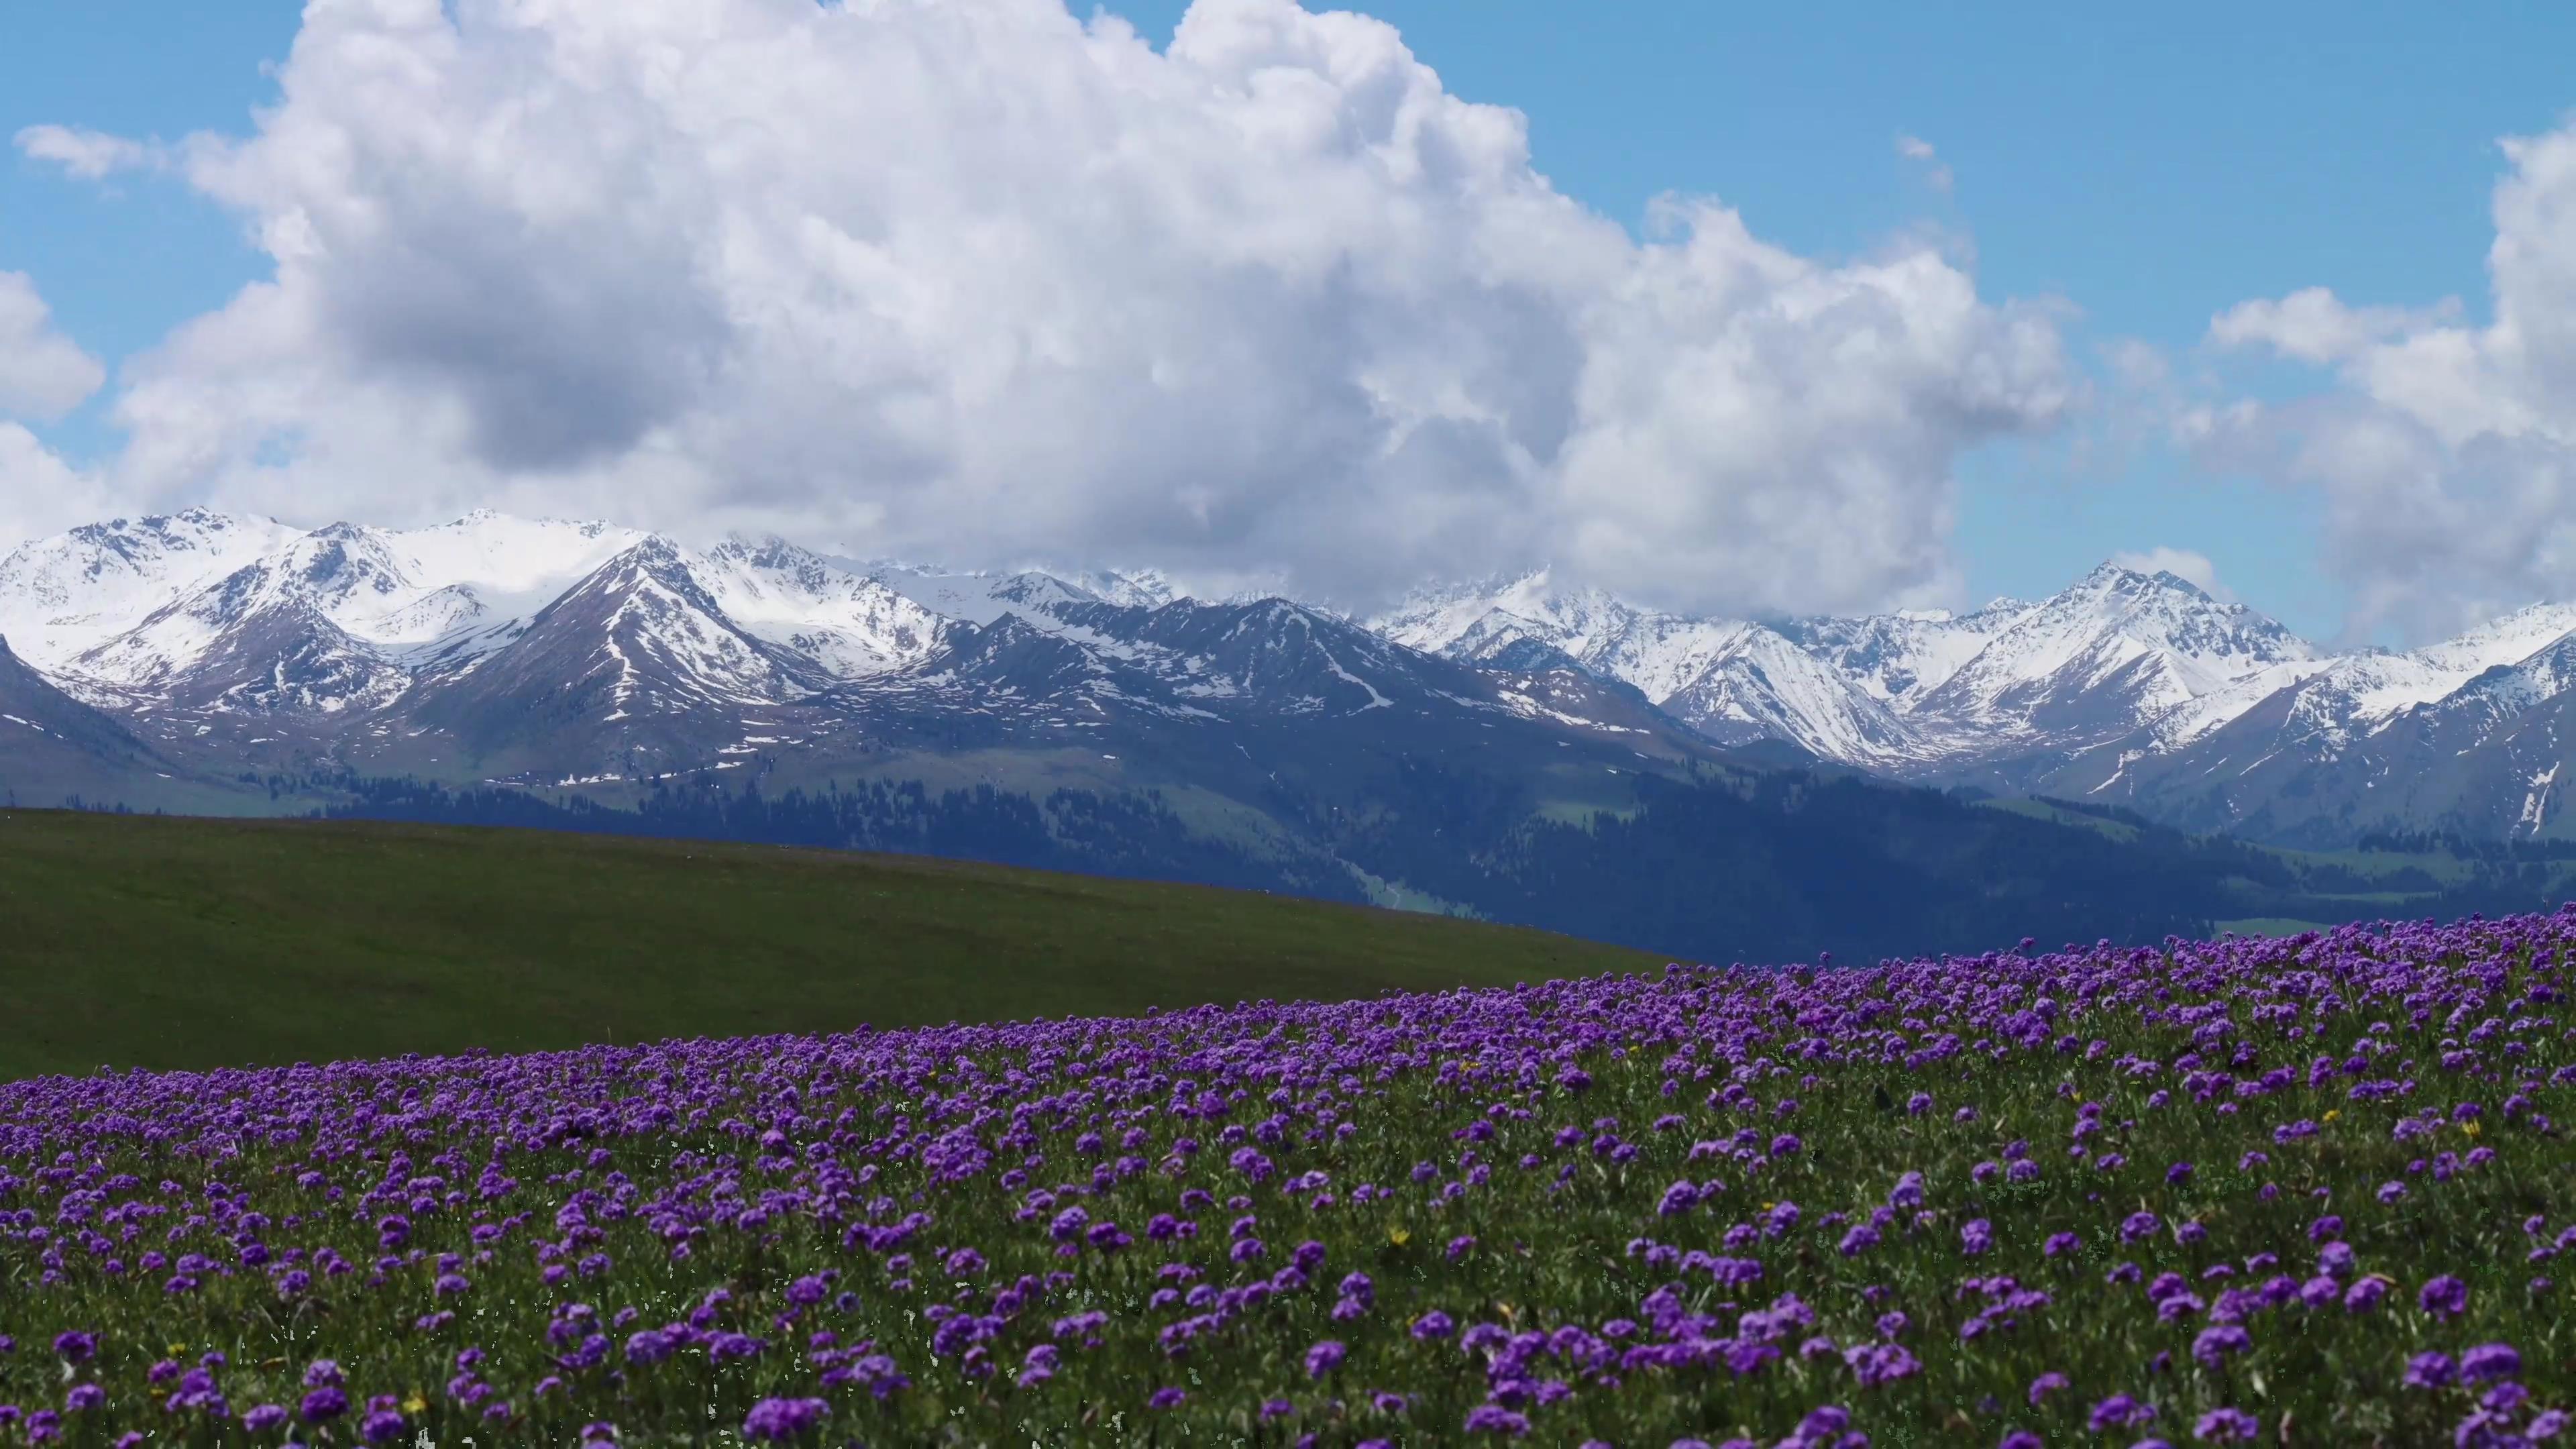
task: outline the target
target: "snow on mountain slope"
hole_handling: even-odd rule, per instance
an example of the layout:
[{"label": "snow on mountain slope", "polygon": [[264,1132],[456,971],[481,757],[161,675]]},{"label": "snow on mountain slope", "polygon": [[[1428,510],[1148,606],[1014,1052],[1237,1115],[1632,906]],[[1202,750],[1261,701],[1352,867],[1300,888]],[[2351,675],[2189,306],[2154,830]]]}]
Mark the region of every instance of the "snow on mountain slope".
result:
[{"label": "snow on mountain slope", "polygon": [[816,661],[757,635],[729,616],[699,573],[706,562],[665,537],[648,535],[607,560],[535,615],[510,642],[424,682],[411,710],[420,719],[487,747],[574,726],[592,728],[645,717],[674,721],[704,712],[712,730],[729,731],[729,707],[773,704],[802,697],[831,682]]},{"label": "snow on mountain slope", "polygon": [[647,537],[641,531],[600,522],[521,518],[480,510],[447,524],[404,531],[366,530],[402,583],[371,610],[335,611],[334,617],[361,636],[387,645],[440,645],[462,634],[529,617],[615,555]]},{"label": "snow on mountain slope", "polygon": [[726,615],[749,632],[814,660],[834,679],[855,679],[920,661],[938,649],[944,617],[877,580],[849,572],[820,556],[776,539],[751,540],[736,537],[685,561]]},{"label": "snow on mountain slope", "polygon": [[[399,694],[416,664],[446,662],[507,641],[520,615],[536,611],[636,534],[607,525],[521,520],[485,512],[432,528],[398,531],[341,523],[301,534],[156,608],[132,627],[66,661],[67,674],[111,690],[164,700],[190,696],[216,708],[262,698],[264,706],[335,710],[381,704]],[[305,661],[303,684],[263,690],[254,680],[262,653]],[[221,675],[220,687],[207,688],[199,675]]]},{"label": "snow on mountain slope", "polygon": [[2576,603],[2547,603],[2528,606],[2433,644],[2409,652],[2433,667],[2473,674],[2500,664],[2513,664],[2529,658],[2576,627]]},{"label": "snow on mountain slope", "polygon": [[[1517,578],[1496,578],[1475,582],[1428,586],[1415,590],[1394,608],[1366,622],[1368,627],[1393,641],[1423,652],[1444,653],[1489,615],[1500,613],[1538,629],[1559,603],[1548,587],[1548,571],[1543,569]],[[1559,643],[1569,631],[1551,630],[1550,643]]]},{"label": "snow on mountain slope", "polygon": [[[855,570],[934,614],[984,628],[1008,612],[1043,628],[1049,621],[1040,616],[1056,604],[1109,602],[1100,593],[1048,575],[1034,572],[1007,574],[951,570],[934,566],[894,563],[881,560],[856,565]],[[847,570],[853,567],[849,560],[826,560]]]},{"label": "snow on mountain slope", "polygon": [[[1067,598],[1064,581],[1026,574],[995,593],[1023,603],[946,660],[950,679],[972,678],[994,691],[1015,691],[1024,679],[1060,701],[1077,689],[1133,718],[1276,723],[1282,721],[1362,721],[1399,733],[1496,712],[1600,737],[1675,734],[1634,690],[1581,669],[1557,654],[1553,660],[1498,670],[1401,646],[1338,612],[1274,596],[1213,601],[1180,596],[1157,606]],[[986,646],[995,639],[1008,642],[1001,655]],[[970,667],[957,661],[969,653],[982,661]]]},{"label": "snow on mountain slope", "polygon": [[865,561],[819,555],[826,564],[872,579],[940,616],[985,627],[1007,612],[1018,613],[1039,627],[1048,627],[1048,620],[1031,615],[1050,613],[1057,605],[1104,602],[1124,607],[1152,608],[1189,598],[1157,570],[1090,570],[1060,575],[1036,569],[1012,571],[976,571],[880,559]]},{"label": "snow on mountain slope", "polygon": [[1999,635],[2034,607],[2012,599],[1998,599],[1964,616],[1944,610],[1910,611],[1853,618],[1807,617],[1778,626],[1780,633],[1854,680],[1871,697],[1903,711],[1953,676]]},{"label": "snow on mountain slope", "polygon": [[799,678],[792,661],[729,618],[695,572],[688,552],[669,540],[654,535],[612,558],[533,621],[524,643],[589,649],[591,665],[612,661],[619,676],[610,693],[619,710],[637,702],[638,692],[652,694],[651,703],[662,708],[691,701],[768,704],[802,692],[816,681]]},{"label": "snow on mountain slope", "polygon": [[2496,666],[2481,672],[2443,702],[2448,703],[2473,694],[2491,702],[2495,709],[2515,713],[2576,687],[2576,628],[2572,628],[2511,665]]},{"label": "snow on mountain slope", "polygon": [[[2282,843],[2332,845],[2370,828],[2446,829],[2477,836],[2552,830],[2558,818],[2541,778],[2553,783],[2576,749],[2576,630],[2560,635],[2515,661],[2491,665],[2462,681],[2461,670],[2546,633],[2547,616],[2527,612],[2510,627],[2473,630],[2476,637],[2407,653],[2350,657],[2267,699],[2180,749],[2148,751],[2122,741],[2114,773],[2088,788],[2129,800],[2186,828],[2231,830]],[[2458,685],[2428,700],[2421,697],[2453,681]]]},{"label": "snow on mountain slope", "polygon": [[198,508],[167,516],[115,520],[28,542],[0,559],[0,629],[21,659],[41,670],[59,671],[78,655],[107,641],[199,584],[223,576],[284,545],[301,531],[271,519],[240,517]]},{"label": "snow on mountain slope", "polygon": [[403,591],[403,582],[378,538],[365,530],[336,526],[298,539],[155,610],[134,627],[74,658],[66,674],[138,702],[185,710],[264,714],[287,711],[328,714],[377,707],[402,693],[409,675],[372,642],[353,633],[334,614],[364,615]]},{"label": "snow on mountain slope", "polygon": [[1854,618],[1808,617],[1765,626],[1649,613],[1597,591],[1554,591],[1546,573],[1420,591],[1371,625],[1391,640],[1485,663],[1537,646],[1553,648],[1589,670],[1630,683],[1685,720],[1729,739],[1769,734],[1833,759],[1914,776],[2014,750],[2080,748],[2161,720],[2174,749],[2209,732],[2276,690],[2325,667],[2321,652],[2250,608],[2220,603],[2184,580],[2104,565],[2066,591],[2037,603],[2000,598],[1973,612],[1911,611]]},{"label": "snow on mountain slope", "polygon": [[1595,590],[1556,592],[1545,573],[1421,591],[1371,625],[1398,642],[1464,659],[1490,660],[1534,643],[1554,647],[1586,669],[1625,681],[1675,712],[1730,737],[1765,731],[1845,762],[1914,771],[2054,732],[2090,739],[2112,734],[2281,664],[2309,660],[2316,652],[2275,623],[2239,606],[2221,605],[2179,578],[2138,574],[2106,565],[2073,588],[2037,605],[2003,598],[1965,615],[1923,610],[1853,618],[1805,618],[1768,626],[1650,613]]},{"label": "snow on mountain slope", "polygon": [[[2487,668],[2435,703],[2407,707],[2382,728],[2378,738],[2391,741],[2404,733],[2455,759],[2481,753],[2480,747],[2520,732],[2527,719],[2551,703],[2563,703],[2576,683],[2576,630],[2557,637],[2519,661]],[[2559,745],[2553,737],[2544,746],[2554,768]],[[2530,741],[2520,741],[2514,753],[2528,755]]]},{"label": "snow on mountain slope", "polygon": [[1062,630],[1064,612],[1087,605],[1107,604],[1115,608],[1152,607],[1114,601],[1082,586],[1043,572],[1028,571],[989,578],[987,599],[996,610],[1015,614],[1035,627],[1047,630]]},{"label": "snow on mountain slope", "polygon": [[1590,671],[1628,683],[1655,701],[1665,700],[1701,675],[1743,636],[1749,626],[1739,621],[1702,619],[1637,609],[1596,588],[1559,592],[1551,588],[1547,570],[1518,578],[1423,590],[1367,625],[1381,635],[1408,647],[1475,661],[1490,661],[1525,639],[1551,646]]},{"label": "snow on mountain slope", "polygon": [[[2576,605],[2546,604],[2528,607],[2444,641],[2405,652],[2373,650],[2328,659],[2298,681],[2279,722],[2279,746],[2328,760],[2412,712],[2441,705],[2487,673],[2537,659],[2576,628]],[[2523,690],[2566,687],[2543,668],[2517,684]],[[2180,749],[2213,731],[2215,727],[2177,739],[2168,749]]]},{"label": "snow on mountain slope", "polygon": [[1909,715],[1963,736],[1973,734],[1990,747],[2050,730],[2101,738],[2116,735],[2177,706],[2284,663],[2314,659],[2319,651],[2276,622],[2242,605],[2223,604],[2169,572],[2148,575],[2105,563],[2067,590],[2019,614],[1947,679],[1915,700]]},{"label": "snow on mountain slope", "polygon": [[1713,738],[1732,744],[1764,737],[1783,739],[1824,757],[1861,765],[1883,765],[1911,758],[1921,749],[1904,719],[1846,675],[1770,627],[1748,626],[1698,677],[1660,703],[1668,712]]},{"label": "snow on mountain slope", "polygon": [[1751,626],[1736,621],[1710,621],[1617,608],[1569,608],[1533,620],[1498,609],[1485,614],[1441,652],[1458,659],[1493,665],[1514,656],[1525,644],[1543,645],[1592,673],[1625,682],[1653,699],[1669,698],[1739,644]]},{"label": "snow on mountain slope", "polygon": [[398,693],[402,671],[331,617],[337,609],[361,610],[399,586],[390,575],[390,562],[360,530],[311,534],[187,593],[147,615],[138,625],[77,656],[68,673],[142,699],[220,709],[251,706],[250,697],[237,693],[274,674],[276,688],[266,696],[269,706],[306,706],[334,710]]},{"label": "snow on mountain slope", "polygon": [[1185,600],[1152,609],[1104,604],[1069,607],[1060,612],[1068,634],[1129,667],[1145,672],[1184,699],[1229,699],[1287,714],[1356,713],[1393,707],[1396,699],[1418,697],[1426,687],[1416,667],[1421,655],[1394,646],[1369,630],[1318,608],[1273,598],[1241,603],[1208,603]]},{"label": "snow on mountain slope", "polygon": [[[1600,630],[1581,633],[1567,652],[1585,667],[1628,683],[1651,699],[1664,700],[1705,674],[1711,662],[1742,647],[1755,629],[1742,621],[1701,619],[1676,615],[1627,610],[1625,618],[1611,617]],[[1596,609],[1595,615],[1613,611]]]},{"label": "snow on mountain slope", "polygon": [[2146,725],[2154,749],[2167,752],[2182,749],[2210,735],[2282,689],[2293,687],[2332,668],[2335,660],[2317,657],[2282,661],[2164,709],[2147,720]]},{"label": "snow on mountain slope", "polygon": [[[2434,646],[2380,661],[2412,667],[2379,671],[2365,678],[2368,688],[2316,699],[2319,709],[2338,706],[2344,711],[2334,722],[2347,728],[2316,731],[2309,740],[2326,755],[2348,743],[2354,727],[2373,740],[2393,740],[2402,735],[2439,741],[2445,750],[2465,754],[2528,712],[2576,687],[2576,628],[2558,634],[2514,661],[2489,664],[2461,680],[2460,673],[2544,634],[2555,610],[2525,610],[2519,615]],[[2404,697],[2408,685],[2418,692],[2453,680],[2457,685],[2430,701]]]},{"label": "snow on mountain slope", "polygon": [[[535,623],[620,559],[650,558],[624,573],[637,599],[659,590],[669,596],[599,625],[612,642],[650,614],[671,636],[636,635],[666,665],[663,694],[736,700],[774,698],[836,679],[853,679],[916,663],[936,650],[948,615],[990,620],[1006,609],[1041,612],[1051,602],[1099,602],[1100,594],[1037,575],[997,577],[903,573],[917,591],[942,596],[943,611],[783,541],[731,539],[701,554],[639,531],[603,523],[521,519],[482,510],[445,525],[392,531],[341,522],[306,534],[272,529],[258,553],[239,547],[219,559],[234,566],[178,589],[140,617],[63,661],[66,677],[101,695],[136,704],[189,702],[214,709],[295,708],[327,712],[380,706],[401,695],[411,680],[453,674],[518,641]],[[1104,574],[1128,597],[1168,597],[1168,586],[1152,575]],[[260,686],[244,671],[260,650],[290,664],[287,677]]]},{"label": "snow on mountain slope", "polygon": [[2369,656],[2351,661],[2355,668],[2338,672],[2337,682],[2345,685],[2351,696],[2354,720],[2381,721],[2408,707],[2435,702],[2491,668],[2518,664],[2538,654],[2576,628],[2576,604],[2542,604],[2525,608],[2443,641],[2398,655]]},{"label": "snow on mountain slope", "polygon": [[1151,609],[1190,597],[1176,588],[1161,571],[1152,569],[1136,570],[1101,569],[1078,572],[1069,582],[1114,604]]}]

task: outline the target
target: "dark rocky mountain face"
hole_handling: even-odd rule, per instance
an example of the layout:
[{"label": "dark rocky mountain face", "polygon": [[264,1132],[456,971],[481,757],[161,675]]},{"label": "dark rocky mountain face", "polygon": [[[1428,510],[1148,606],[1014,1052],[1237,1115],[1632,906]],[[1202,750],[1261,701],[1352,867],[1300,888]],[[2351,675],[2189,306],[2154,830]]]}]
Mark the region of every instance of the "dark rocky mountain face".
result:
[{"label": "dark rocky mountain face", "polygon": [[130,730],[109,714],[77,700],[18,658],[5,638],[0,638],[0,722],[60,743],[64,747],[115,759],[147,758],[151,752]]},{"label": "dark rocky mountain face", "polygon": [[18,658],[4,638],[0,638],[0,802],[52,806],[71,799],[112,804],[131,798],[174,798],[184,788],[177,780],[179,770],[113,715],[77,700]]}]

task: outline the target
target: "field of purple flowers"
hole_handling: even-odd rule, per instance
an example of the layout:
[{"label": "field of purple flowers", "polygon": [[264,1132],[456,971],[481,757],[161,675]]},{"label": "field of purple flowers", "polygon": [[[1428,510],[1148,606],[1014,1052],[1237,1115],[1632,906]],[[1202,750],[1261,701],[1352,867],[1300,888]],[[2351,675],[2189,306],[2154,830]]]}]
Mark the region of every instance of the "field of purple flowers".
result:
[{"label": "field of purple flowers", "polygon": [[2576,1324],[2552,1271],[2576,1239],[2576,1153],[2558,1122],[2576,1075],[2566,1006],[2575,905],[2559,915],[2136,949],[2033,950],[1860,968],[1702,969],[1323,1005],[1261,1003],[1108,1019],[182,1074],[102,1073],[0,1085],[0,1444],[932,1444],[1562,1445],[2514,1444],[2561,1439],[2576,1389]]}]

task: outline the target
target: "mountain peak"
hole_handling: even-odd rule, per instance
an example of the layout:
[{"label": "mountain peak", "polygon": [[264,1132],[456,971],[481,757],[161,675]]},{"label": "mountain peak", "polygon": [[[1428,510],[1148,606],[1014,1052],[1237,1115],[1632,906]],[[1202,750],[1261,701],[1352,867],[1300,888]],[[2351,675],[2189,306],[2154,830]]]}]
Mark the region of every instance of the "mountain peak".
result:
[{"label": "mountain peak", "polygon": [[2114,560],[2105,560],[2085,575],[2069,592],[2095,592],[2106,588],[2129,592],[2143,592],[2150,588],[2184,595],[2193,599],[2214,604],[2216,600],[2197,584],[2169,570],[2147,571],[2131,567]]},{"label": "mountain peak", "polygon": [[728,533],[707,551],[710,558],[736,560],[757,568],[795,567],[808,561],[829,566],[831,562],[773,533],[749,534],[737,531]]},{"label": "mountain peak", "polygon": [[2186,593],[2201,593],[2199,588],[2170,570],[2144,570],[2124,564],[2118,559],[2103,559],[2073,585],[2069,593],[2097,588],[2141,588],[2145,585],[2157,585],[2161,588],[2181,588]]},{"label": "mountain peak", "polygon": [[2013,614],[1974,655],[1936,689],[1918,695],[1908,709],[1956,742],[1945,753],[2008,754],[2041,748],[2077,750],[2136,731],[2161,716],[2213,695],[2233,699],[2240,684],[2316,657],[2318,650],[2277,622],[2241,604],[2223,604],[2170,570],[2147,573],[2107,560],[2065,591]]},{"label": "mountain peak", "polygon": [[611,564],[623,564],[646,569],[662,568],[681,564],[686,550],[677,540],[661,533],[648,533],[634,540],[612,557]]},{"label": "mountain peak", "polygon": [[2218,602],[2196,584],[2170,571],[2160,570],[2152,576],[2154,581],[2172,590],[2185,593],[2195,598],[2213,603]]},{"label": "mountain peak", "polygon": [[0,558],[0,628],[6,628],[20,656],[41,668],[58,669],[136,625],[152,613],[288,544],[303,532],[270,519],[231,516],[201,507],[173,514],[121,518],[85,525],[25,543]]},{"label": "mountain peak", "polygon": [[191,527],[211,532],[221,532],[254,525],[285,527],[276,520],[263,516],[244,516],[225,513],[203,505],[190,505],[171,515],[158,519],[145,519],[146,524],[183,523]]},{"label": "mountain peak", "polygon": [[1115,603],[1145,607],[1158,607],[1185,596],[1160,569],[1104,569],[1081,572],[1069,581]]}]

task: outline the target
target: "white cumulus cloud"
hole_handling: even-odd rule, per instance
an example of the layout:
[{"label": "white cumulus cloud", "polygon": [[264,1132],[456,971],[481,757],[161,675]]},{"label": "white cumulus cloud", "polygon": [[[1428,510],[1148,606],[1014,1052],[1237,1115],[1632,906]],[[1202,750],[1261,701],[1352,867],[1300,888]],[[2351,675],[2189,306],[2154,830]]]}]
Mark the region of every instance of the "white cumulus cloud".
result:
[{"label": "white cumulus cloud", "polygon": [[2224,347],[2264,346],[2292,359],[2320,365],[2344,361],[2376,344],[2430,330],[2454,319],[2460,311],[2455,299],[2429,309],[2347,306],[2324,287],[2309,287],[2280,298],[2244,301],[2213,319],[2209,329],[2210,341]]},{"label": "white cumulus cloud", "polygon": [[2510,169],[2494,192],[2490,319],[2482,325],[2459,320],[2455,306],[2414,309],[2351,305],[2320,287],[2238,306],[2214,319],[2210,340],[2224,346],[2260,345],[2335,370],[2334,390],[2285,404],[2238,403],[2193,412],[2185,429],[2209,458],[2319,490],[2324,500],[2325,556],[2354,597],[2353,628],[2430,637],[2535,599],[2576,599],[2576,123],[2552,132],[2502,143]]},{"label": "white cumulus cloud", "polygon": [[103,366],[52,325],[50,311],[31,278],[22,273],[0,271],[0,415],[50,421],[71,410],[97,390],[106,379]]},{"label": "white cumulus cloud", "polygon": [[77,469],[53,452],[24,425],[0,419],[0,556],[19,539],[42,536],[104,518],[116,507],[113,497],[97,475]]},{"label": "white cumulus cloud", "polygon": [[1153,560],[1186,577],[1266,577],[1359,607],[1420,580],[1538,563],[1669,604],[1721,610],[1855,608],[1953,587],[1954,460],[1985,441],[2052,427],[2075,395],[2051,306],[1983,300],[1964,268],[1918,239],[1857,260],[1819,261],[1764,242],[1717,202],[1676,197],[1642,244],[1535,173],[1520,113],[1456,99],[1383,22],[1274,0],[1198,0],[1163,53],[1112,16],[1077,21],[1060,0],[621,0],[314,0],[253,133],[174,149],[188,183],[243,215],[275,273],[124,367],[118,486],[154,503],[209,500],[303,519],[436,517],[477,505],[618,517],[684,531],[767,527],[842,549],[979,562]]}]

